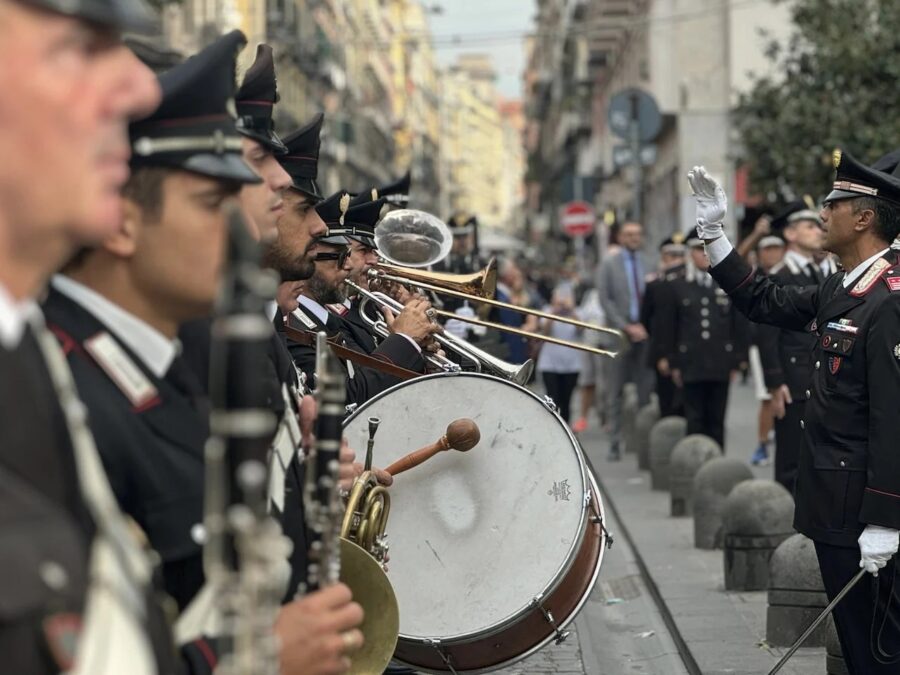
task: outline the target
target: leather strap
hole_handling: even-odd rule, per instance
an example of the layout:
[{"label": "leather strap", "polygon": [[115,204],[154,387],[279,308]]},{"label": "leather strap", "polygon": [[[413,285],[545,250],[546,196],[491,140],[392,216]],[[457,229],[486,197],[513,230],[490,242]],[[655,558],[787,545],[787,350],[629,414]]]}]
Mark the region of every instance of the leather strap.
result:
[{"label": "leather strap", "polygon": [[[358,366],[377,370],[404,380],[420,377],[422,373],[398,366],[385,360],[350,349],[338,343],[333,337],[328,337],[328,343],[333,353],[339,358],[350,362]],[[312,331],[300,330],[286,324],[284,331],[286,337],[300,344],[315,348],[316,333]]]}]

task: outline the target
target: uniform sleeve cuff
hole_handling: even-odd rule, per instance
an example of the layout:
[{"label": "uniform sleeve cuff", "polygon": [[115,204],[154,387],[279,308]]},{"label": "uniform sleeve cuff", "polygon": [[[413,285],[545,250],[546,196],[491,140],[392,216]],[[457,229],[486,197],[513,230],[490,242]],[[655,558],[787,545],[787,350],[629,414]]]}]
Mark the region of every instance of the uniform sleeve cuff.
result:
[{"label": "uniform sleeve cuff", "polygon": [[861,522],[893,529],[900,530],[900,495],[866,486],[864,493],[859,518]]},{"label": "uniform sleeve cuff", "polygon": [[404,333],[395,333],[407,339],[413,346],[416,349],[417,353],[422,354],[422,349],[416,341],[410,336]]},{"label": "uniform sleeve cuff", "polygon": [[733,249],[731,242],[724,235],[706,244],[705,248],[712,267],[714,267],[724,260]]}]

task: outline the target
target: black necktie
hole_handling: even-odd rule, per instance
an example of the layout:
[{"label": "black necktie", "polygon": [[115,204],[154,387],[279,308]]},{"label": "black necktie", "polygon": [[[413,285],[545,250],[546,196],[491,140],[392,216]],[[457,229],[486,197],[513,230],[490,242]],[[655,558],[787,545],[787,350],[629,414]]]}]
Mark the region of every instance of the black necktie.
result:
[{"label": "black necktie", "polygon": [[820,269],[816,263],[808,263],[807,268],[809,275],[813,281],[817,284],[821,283],[823,279],[822,273]]}]

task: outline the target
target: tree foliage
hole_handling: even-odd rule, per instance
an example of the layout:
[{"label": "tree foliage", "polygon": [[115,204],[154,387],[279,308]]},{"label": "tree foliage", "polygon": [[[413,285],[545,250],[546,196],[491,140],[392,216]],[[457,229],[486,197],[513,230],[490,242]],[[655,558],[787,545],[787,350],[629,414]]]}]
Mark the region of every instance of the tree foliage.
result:
[{"label": "tree foliage", "polygon": [[775,75],[757,79],[751,91],[743,96],[735,112],[735,122],[743,147],[743,159],[748,163],[752,190],[773,200],[803,194],[822,195],[832,179],[831,151],[838,146],[867,164],[900,145],[900,116],[896,111],[900,96],[900,0],[793,0],[792,9],[793,33],[783,44],[771,41],[766,54],[775,67]]}]

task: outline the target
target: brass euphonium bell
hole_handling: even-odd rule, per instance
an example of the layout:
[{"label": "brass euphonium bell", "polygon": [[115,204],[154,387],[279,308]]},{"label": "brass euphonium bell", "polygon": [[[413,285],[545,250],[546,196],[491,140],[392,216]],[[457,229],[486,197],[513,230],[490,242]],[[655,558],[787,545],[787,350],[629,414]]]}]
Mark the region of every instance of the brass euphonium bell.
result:
[{"label": "brass euphonium bell", "polygon": [[363,607],[364,620],[360,629],[365,637],[363,648],[351,655],[352,666],[350,672],[355,675],[376,675],[383,672],[393,655],[399,633],[399,613],[397,599],[383,568],[388,548],[385,542],[385,530],[390,509],[390,497],[386,489],[379,485],[371,468],[375,432],[380,422],[379,418],[370,418],[365,470],[354,482],[349,495],[341,528],[341,581],[350,587],[355,601]]}]

